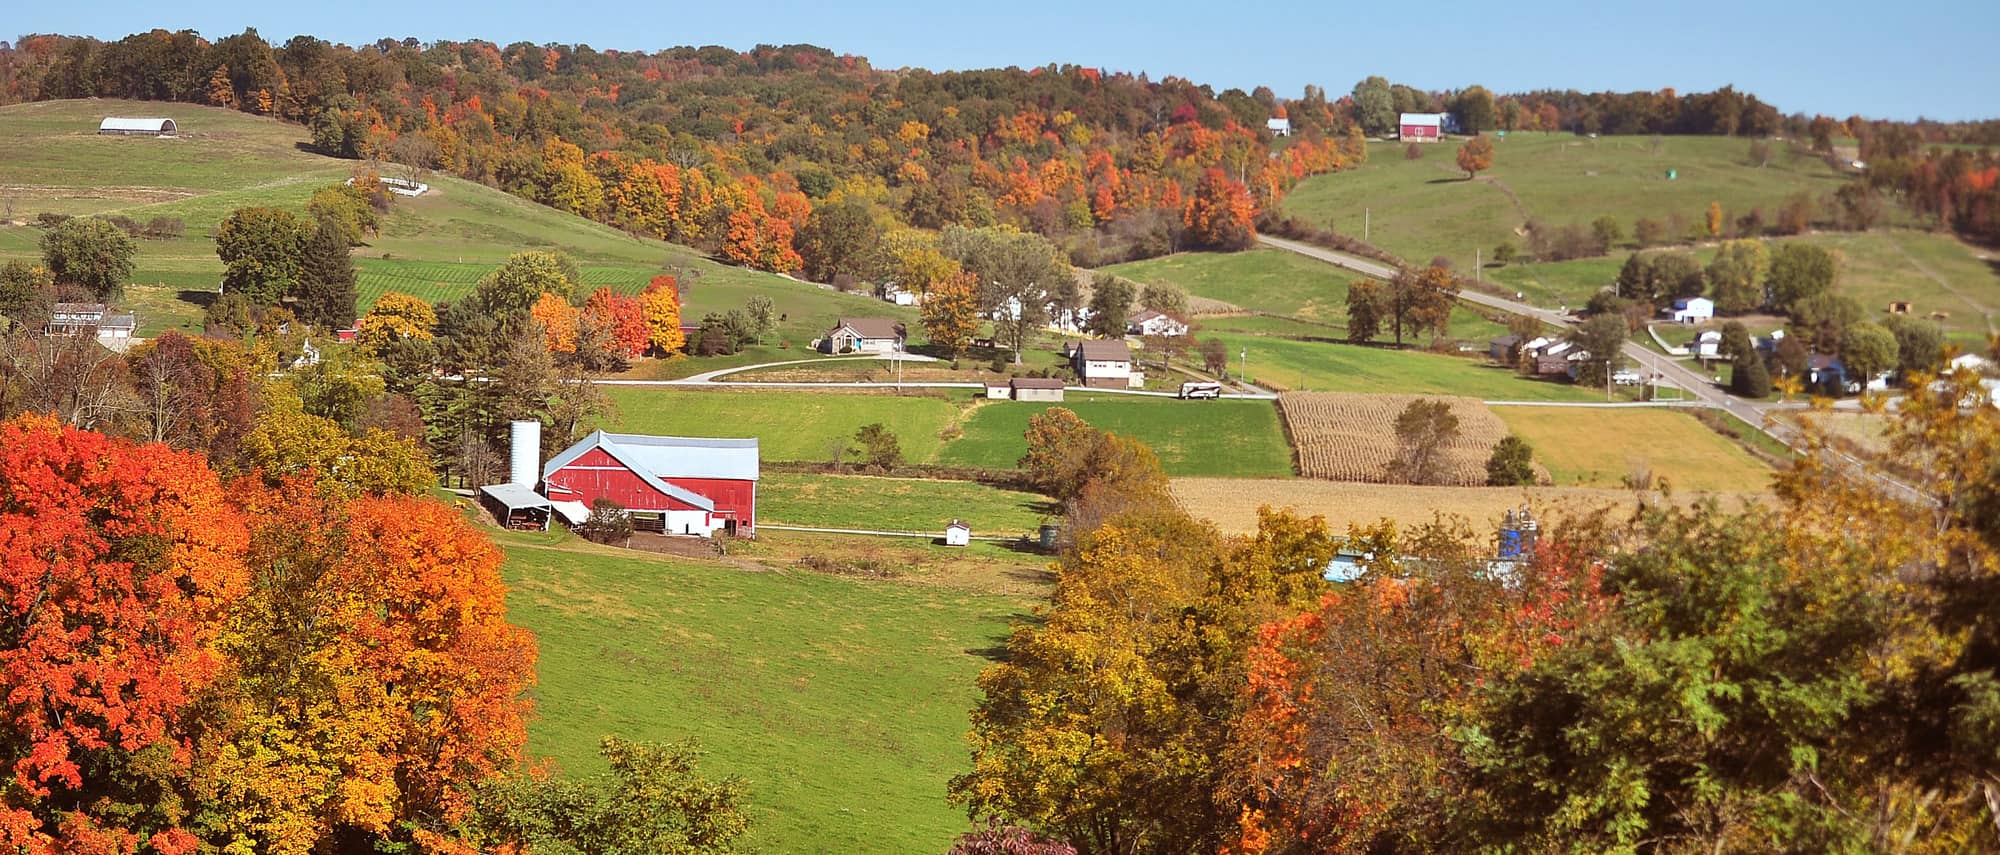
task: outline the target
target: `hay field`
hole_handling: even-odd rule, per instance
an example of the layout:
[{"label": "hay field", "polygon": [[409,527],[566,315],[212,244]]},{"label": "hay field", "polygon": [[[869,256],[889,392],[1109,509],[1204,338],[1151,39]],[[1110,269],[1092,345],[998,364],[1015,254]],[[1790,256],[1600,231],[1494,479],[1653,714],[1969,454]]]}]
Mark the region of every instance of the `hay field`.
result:
[{"label": "hay field", "polygon": [[1300,475],[1310,478],[1377,483],[1389,482],[1388,467],[1398,452],[1395,420],[1411,402],[1425,399],[1446,401],[1459,421],[1457,438],[1444,450],[1447,484],[1474,486],[1486,483],[1486,463],[1495,445],[1508,434],[1508,427],[1477,398],[1397,394],[1285,393],[1278,402],[1297,452]]},{"label": "hay field", "polygon": [[[1660,494],[1623,490],[1562,487],[1432,487],[1353,483],[1303,479],[1174,478],[1170,486],[1175,499],[1193,516],[1211,521],[1228,534],[1254,533],[1259,507],[1290,508],[1302,514],[1324,516],[1335,532],[1345,531],[1350,524],[1368,524],[1387,518],[1405,526],[1428,522],[1440,515],[1463,517],[1479,530],[1497,523],[1505,510],[1528,505],[1543,519],[1571,518],[1606,508],[1617,514],[1629,513],[1641,504],[1662,501]],[[1730,508],[1769,498],[1755,493],[1676,493],[1672,499],[1681,505],[1712,497]]]}]

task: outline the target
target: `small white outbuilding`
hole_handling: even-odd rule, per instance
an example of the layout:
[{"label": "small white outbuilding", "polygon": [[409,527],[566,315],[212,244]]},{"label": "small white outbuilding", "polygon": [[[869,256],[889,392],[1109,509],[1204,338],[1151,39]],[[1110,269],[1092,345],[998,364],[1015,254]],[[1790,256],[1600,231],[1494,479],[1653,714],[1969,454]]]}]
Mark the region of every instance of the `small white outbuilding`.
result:
[{"label": "small white outbuilding", "polygon": [[944,541],[946,546],[952,546],[961,547],[968,546],[971,532],[969,525],[955,519],[946,527]]}]

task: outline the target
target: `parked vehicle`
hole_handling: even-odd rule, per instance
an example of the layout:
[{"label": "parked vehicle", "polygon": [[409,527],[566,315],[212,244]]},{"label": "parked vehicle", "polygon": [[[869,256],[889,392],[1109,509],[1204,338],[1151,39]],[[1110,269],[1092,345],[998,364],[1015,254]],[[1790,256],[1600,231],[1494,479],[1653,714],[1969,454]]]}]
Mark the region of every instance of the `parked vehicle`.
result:
[{"label": "parked vehicle", "polygon": [[1179,391],[1179,398],[1184,399],[1218,399],[1222,392],[1222,385],[1216,382],[1196,381],[1189,381],[1182,384]]},{"label": "parked vehicle", "polygon": [[1640,385],[1643,381],[1643,377],[1639,372],[1630,370],[1618,370],[1612,374],[1612,379],[1615,384],[1622,386],[1633,386]]}]

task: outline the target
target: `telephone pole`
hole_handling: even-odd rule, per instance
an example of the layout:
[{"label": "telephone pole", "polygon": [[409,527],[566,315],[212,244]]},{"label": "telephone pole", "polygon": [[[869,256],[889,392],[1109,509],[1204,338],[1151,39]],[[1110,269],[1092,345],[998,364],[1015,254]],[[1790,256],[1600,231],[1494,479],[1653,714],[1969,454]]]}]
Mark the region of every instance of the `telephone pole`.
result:
[{"label": "telephone pole", "polygon": [[1369,241],[1370,215],[1370,209],[1364,206],[1364,227],[1363,242],[1366,243]]}]

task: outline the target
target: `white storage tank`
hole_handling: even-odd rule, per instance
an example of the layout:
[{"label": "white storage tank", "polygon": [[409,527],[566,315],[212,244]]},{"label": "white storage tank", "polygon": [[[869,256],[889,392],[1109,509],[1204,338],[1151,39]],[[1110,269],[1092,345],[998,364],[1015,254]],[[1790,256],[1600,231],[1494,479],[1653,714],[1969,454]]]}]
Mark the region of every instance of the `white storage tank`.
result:
[{"label": "white storage tank", "polygon": [[523,421],[511,422],[510,482],[532,490],[538,485],[540,465],[540,421]]}]

